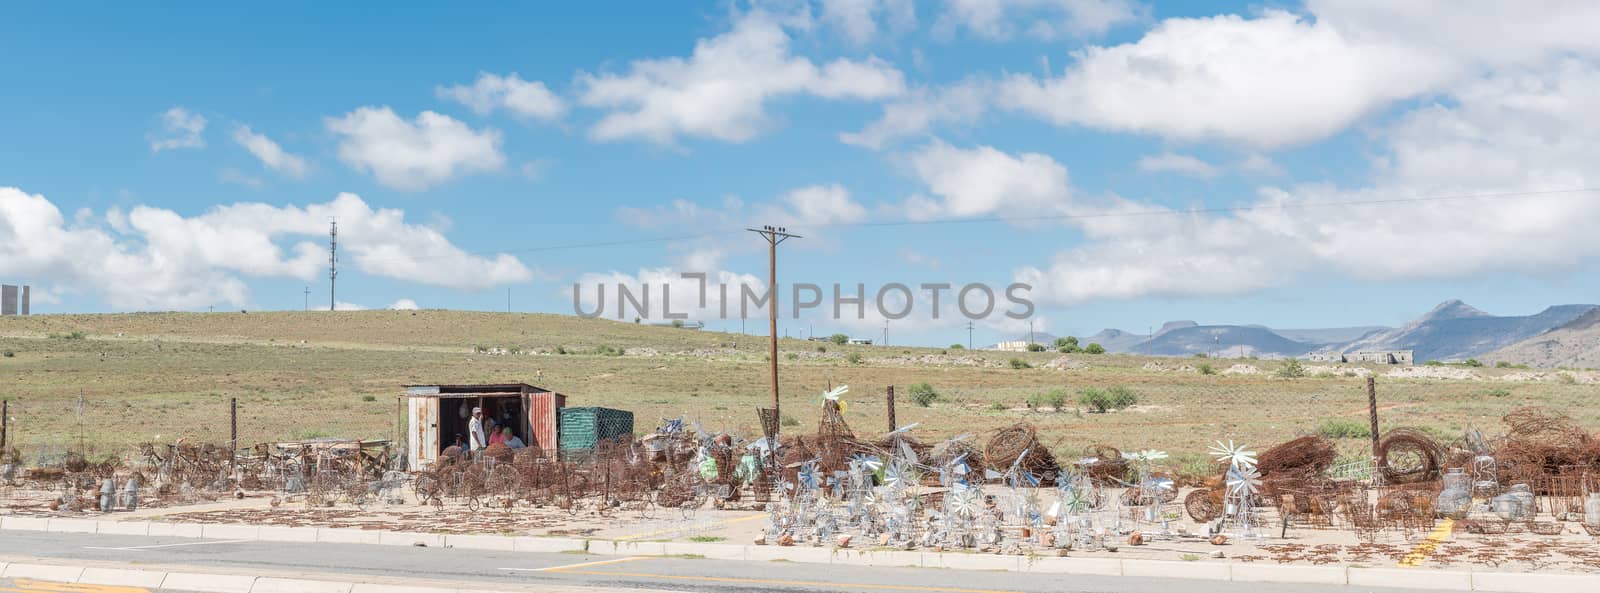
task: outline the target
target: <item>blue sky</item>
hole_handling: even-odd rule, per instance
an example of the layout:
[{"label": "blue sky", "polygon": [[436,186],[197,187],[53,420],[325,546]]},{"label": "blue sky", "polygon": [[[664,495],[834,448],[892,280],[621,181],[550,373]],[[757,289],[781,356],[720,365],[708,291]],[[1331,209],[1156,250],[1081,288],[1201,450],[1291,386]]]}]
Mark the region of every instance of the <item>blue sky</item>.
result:
[{"label": "blue sky", "polygon": [[[108,3],[10,5],[0,11],[0,280],[34,284],[36,312],[301,308],[307,285],[314,304],[327,307],[325,226],[335,216],[343,227],[338,300],[350,306],[479,309],[520,311],[571,312],[573,283],[653,281],[690,270],[758,283],[765,279],[764,244],[742,227],[770,222],[807,236],[782,246],[782,282],[845,283],[1032,283],[1036,328],[1081,336],[1109,326],[1137,332],[1171,319],[1297,327],[1399,324],[1450,297],[1502,314],[1529,314],[1555,303],[1594,302],[1600,239],[1583,230],[1600,220],[1593,149],[1600,146],[1600,75],[1597,9],[1579,1],[1520,11],[1494,2],[1165,3],[1128,0],[796,0],[748,3],[391,4],[386,9],[323,3],[133,5]],[[890,322],[892,343],[965,342],[964,318],[929,319],[922,299],[911,317]],[[812,311],[784,328],[879,335],[882,318],[836,321]],[[1027,330],[1026,320],[979,320],[978,343]],[[739,322],[696,311],[712,327],[738,329]]]}]

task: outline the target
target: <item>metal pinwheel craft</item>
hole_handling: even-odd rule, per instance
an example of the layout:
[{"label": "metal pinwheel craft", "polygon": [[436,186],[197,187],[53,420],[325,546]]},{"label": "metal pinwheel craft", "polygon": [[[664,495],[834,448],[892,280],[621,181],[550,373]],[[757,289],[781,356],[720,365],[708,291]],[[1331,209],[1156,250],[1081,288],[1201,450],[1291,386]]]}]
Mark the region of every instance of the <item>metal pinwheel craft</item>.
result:
[{"label": "metal pinwheel craft", "polygon": [[888,464],[884,472],[884,485],[891,489],[899,489],[907,487],[914,484],[916,481],[915,471],[905,462],[897,459]]},{"label": "metal pinwheel craft", "polygon": [[959,487],[948,493],[949,509],[950,513],[962,518],[969,519],[976,517],[979,513],[981,502],[977,490],[969,487]]},{"label": "metal pinwheel craft", "polygon": [[1147,463],[1162,460],[1168,458],[1168,453],[1164,451],[1148,449],[1131,454],[1133,459]]},{"label": "metal pinwheel craft", "polygon": [[820,472],[818,470],[818,462],[815,460],[803,462],[797,474],[797,479],[801,486],[809,490],[815,490],[820,488],[822,484]]},{"label": "metal pinwheel craft", "polygon": [[1237,444],[1231,439],[1225,444],[1218,439],[1209,449],[1218,461],[1227,462],[1230,467],[1253,467],[1257,465],[1256,452],[1246,449],[1244,444]]},{"label": "metal pinwheel craft", "polygon": [[1261,485],[1261,475],[1256,468],[1247,466],[1231,469],[1228,474],[1227,484],[1230,494],[1242,498],[1248,498],[1257,493]]}]

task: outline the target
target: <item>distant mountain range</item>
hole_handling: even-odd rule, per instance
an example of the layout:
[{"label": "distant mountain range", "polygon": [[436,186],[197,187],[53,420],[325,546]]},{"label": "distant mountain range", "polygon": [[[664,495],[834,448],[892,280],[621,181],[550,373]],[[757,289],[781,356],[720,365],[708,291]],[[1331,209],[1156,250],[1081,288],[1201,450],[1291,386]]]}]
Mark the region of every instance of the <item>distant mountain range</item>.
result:
[{"label": "distant mountain range", "polygon": [[[1431,360],[1451,361],[1477,357],[1486,361],[1504,360],[1532,365],[1600,366],[1600,306],[1583,304],[1553,306],[1531,316],[1494,316],[1457,300],[1449,300],[1399,328],[1376,326],[1312,329],[1276,329],[1258,325],[1201,325],[1193,321],[1166,322],[1153,336],[1109,328],[1079,339],[1081,344],[1098,343],[1111,352],[1190,357],[1197,353],[1221,356],[1253,356],[1265,358],[1300,357],[1319,352],[1344,353],[1362,350],[1412,350],[1418,363]],[[1041,333],[1035,335],[1035,341],[1048,344],[1055,338]]]},{"label": "distant mountain range", "polygon": [[1543,367],[1554,367],[1558,366],[1588,368],[1600,367],[1600,308],[1595,308],[1565,324],[1488,354],[1484,358],[1485,362],[1505,361]]}]

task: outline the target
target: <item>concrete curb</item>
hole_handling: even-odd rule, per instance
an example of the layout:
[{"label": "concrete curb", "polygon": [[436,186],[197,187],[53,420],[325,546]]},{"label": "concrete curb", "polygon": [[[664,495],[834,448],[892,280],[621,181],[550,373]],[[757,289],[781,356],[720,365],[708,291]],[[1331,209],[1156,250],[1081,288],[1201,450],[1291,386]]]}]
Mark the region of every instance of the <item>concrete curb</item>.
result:
[{"label": "concrete curb", "polygon": [[[485,582],[470,584],[466,587],[440,581],[434,586],[399,584],[394,579],[366,578],[355,575],[343,580],[337,575],[315,575],[326,578],[290,578],[279,576],[249,576],[232,573],[205,573],[170,571],[157,568],[144,569],[60,564],[0,563],[0,573],[6,578],[19,578],[74,585],[139,587],[154,591],[177,592],[205,591],[209,593],[502,593],[513,592],[536,593],[594,593],[603,589],[581,585],[544,584],[532,586]],[[660,590],[639,589],[640,593],[671,593]]]},{"label": "concrete curb", "polygon": [[[485,535],[453,535],[349,529],[177,523],[29,517],[0,517],[0,531],[21,531],[131,535],[259,541],[441,547],[501,551],[545,553],[580,552],[608,556],[695,556],[718,560],[773,561],[864,566],[922,567],[964,570],[989,570],[1109,576],[1132,576],[1221,581],[1291,583],[1522,593],[1600,592],[1600,575],[1320,566],[1301,566],[1229,562],[1143,560],[1097,557],[1031,557],[982,554],[742,545],[717,543],[648,542]],[[373,590],[412,593],[461,593],[460,589],[411,588],[322,581],[111,569],[89,569],[26,563],[0,563],[0,576],[107,585],[107,579],[127,578],[114,584],[149,583],[160,574],[160,588],[216,591],[220,593],[365,593]]]}]

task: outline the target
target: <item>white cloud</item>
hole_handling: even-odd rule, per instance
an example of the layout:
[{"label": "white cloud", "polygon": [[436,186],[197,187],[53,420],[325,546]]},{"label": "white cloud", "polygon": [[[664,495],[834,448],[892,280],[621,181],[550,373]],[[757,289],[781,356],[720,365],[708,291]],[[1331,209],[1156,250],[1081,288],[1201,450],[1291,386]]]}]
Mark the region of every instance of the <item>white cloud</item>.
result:
[{"label": "white cloud", "polygon": [[418,304],[413,299],[399,299],[387,307],[389,310],[418,310],[419,308]]},{"label": "white cloud", "polygon": [[794,189],[768,202],[751,205],[736,197],[726,197],[719,205],[707,207],[688,200],[674,200],[665,205],[646,208],[622,207],[617,210],[618,219],[627,225],[642,228],[679,228],[688,227],[711,228],[739,228],[762,225],[785,226],[796,232],[821,226],[859,222],[867,217],[867,209],[851,197],[849,191],[839,184],[818,184]]},{"label": "white cloud", "polygon": [[237,125],[233,133],[233,140],[245,148],[268,168],[296,179],[304,178],[308,170],[308,165],[304,158],[284,151],[279,145],[263,134],[253,132],[247,125]]},{"label": "white cloud", "polygon": [[341,301],[337,301],[334,307],[334,310],[339,311],[361,311],[368,310],[368,307],[358,304]]},{"label": "white cloud", "polygon": [[969,124],[975,122],[987,109],[988,95],[993,91],[991,83],[974,78],[958,83],[936,88],[919,88],[904,97],[884,104],[882,116],[857,133],[840,133],[839,140],[844,143],[878,149],[896,139],[919,135],[938,124]]},{"label": "white cloud", "polygon": [[404,191],[420,191],[466,173],[498,170],[503,166],[506,157],[500,152],[501,134],[495,129],[474,130],[458,120],[430,111],[422,111],[413,122],[402,119],[388,107],[360,107],[340,118],[325,118],[325,125],[332,132],[341,137],[338,152],[340,159],[353,169],[371,173],[380,184]]},{"label": "white cloud", "polygon": [[1159,154],[1142,157],[1138,162],[1139,170],[1147,172],[1171,172],[1201,178],[1215,178],[1219,173],[1216,167],[1196,157],[1170,152],[1164,152]]},{"label": "white cloud", "polygon": [[1084,49],[1062,76],[1043,80],[1031,75],[1013,75],[1004,84],[999,98],[1004,106],[1024,111],[1058,125],[1080,125],[1107,130],[1151,134],[1178,140],[1222,139],[1269,147],[1305,142],[1331,135],[1379,107],[1432,89],[1456,73],[1454,63],[1381,39],[1355,40],[1327,21],[1310,22],[1288,12],[1272,10],[1253,20],[1231,15],[1197,19],[1166,19],[1136,43]]},{"label": "white cloud", "polygon": [[183,148],[200,148],[205,146],[203,133],[207,125],[207,120],[204,116],[192,113],[179,105],[164,111],[160,118],[160,129],[147,134],[147,139],[153,152]]},{"label": "white cloud", "polygon": [[1074,196],[1067,169],[1047,155],[1036,153],[1008,154],[989,146],[964,149],[936,141],[900,158],[907,162],[912,174],[936,197],[914,196],[906,203],[907,216],[914,219],[985,216],[999,214],[1061,214]]},{"label": "white cloud", "polygon": [[[763,319],[767,316],[765,308],[754,305],[766,291],[766,284],[756,276],[721,270],[720,256],[701,263],[704,267],[676,267],[642,268],[635,274],[614,271],[582,274],[577,280],[579,309],[590,314],[600,307],[600,318],[631,320],[635,317],[658,322],[668,320],[667,313],[682,314],[693,320],[740,319],[742,305],[746,318]],[[706,273],[705,306],[701,307],[701,284],[699,280],[682,278],[682,272]],[[642,312],[619,296],[619,285],[625,287],[646,311]],[[569,304],[573,299],[572,286],[566,286],[564,296]],[[755,297],[747,300],[742,298],[743,287],[747,287]],[[780,307],[787,297],[779,294]],[[604,301],[597,301],[603,289]],[[643,296],[647,290],[649,295],[647,304]]]},{"label": "white cloud", "polygon": [[865,219],[867,213],[865,208],[851,198],[847,189],[838,184],[806,186],[792,191],[779,198],[780,205],[768,209],[761,217],[767,220],[775,220],[782,224],[802,228],[821,225],[858,222]]},{"label": "white cloud", "polygon": [[860,61],[839,59],[820,66],[806,58],[790,55],[790,36],[775,18],[759,11],[741,15],[730,32],[697,42],[691,57],[633,61],[627,74],[580,72],[577,78],[581,104],[610,111],[589,131],[593,139],[605,141],[637,138],[661,144],[671,144],[680,136],[702,137],[731,142],[748,141],[772,124],[764,106],[771,99],[806,94],[827,99],[879,100],[904,92],[903,74],[875,56]]},{"label": "white cloud", "polygon": [[998,103],[1057,124],[1153,135],[1181,141],[1219,140],[1269,149],[1323,139],[1396,102],[1453,89],[1483,72],[1535,67],[1557,55],[1600,55],[1600,36],[1591,34],[1600,24],[1600,4],[1580,1],[1546,1],[1536,8],[1488,1],[1377,3],[1342,0],[1312,0],[1307,17],[1269,8],[1253,19],[1231,14],[1206,18],[1165,19],[1135,42],[1107,47],[1090,47],[1074,53],[1074,62],[1059,76],[1012,75],[1003,85]]},{"label": "white cloud", "polygon": [[[1372,183],[1350,189],[1321,184],[1263,188],[1249,210],[1226,215],[1139,216],[1135,225],[1115,218],[1077,220],[1088,241],[1058,254],[1047,268],[1019,268],[1016,279],[1034,284],[1042,303],[1070,305],[1098,299],[1237,294],[1286,284],[1311,275],[1333,275],[1373,281],[1458,279],[1490,274],[1553,275],[1571,272],[1600,257],[1600,237],[1588,230],[1600,224],[1600,201],[1591,193],[1544,193],[1496,199],[1439,200],[1318,206],[1326,203],[1371,202],[1401,198],[1570,189],[1600,185],[1591,155],[1600,149],[1600,116],[1587,106],[1600,102],[1600,68],[1571,59],[1545,72],[1490,76],[1462,86],[1453,105],[1435,104],[1408,113],[1380,134],[1384,145]],[[1140,211],[1160,210],[1156,205],[1141,205]]]},{"label": "white cloud", "polygon": [[882,16],[887,22],[887,28],[891,33],[904,32],[914,27],[916,23],[914,3],[910,0],[821,0],[820,21],[838,30],[842,36],[855,45],[865,45],[877,38],[880,33],[878,19]]},{"label": "white cloud", "polygon": [[46,197],[0,186],[0,276],[37,278],[57,291],[94,292],[114,310],[185,309],[217,304],[245,307],[251,303],[246,278],[291,278],[308,281],[323,274],[328,256],[324,245],[330,217],[339,220],[341,259],[362,273],[420,283],[471,290],[530,279],[533,273],[512,255],[479,256],[462,251],[434,229],[407,223],[401,210],[373,209],[355,194],[342,194],[328,202],[301,207],[246,203],[218,206],[190,218],[169,210],[141,205],[125,211],[114,207],[98,218],[91,215],[70,223]]},{"label": "white cloud", "polygon": [[1000,40],[1012,38],[1019,33],[1018,21],[1028,23],[1020,31],[1033,38],[1050,39],[1101,34],[1116,26],[1141,19],[1146,9],[1132,0],[945,0],[945,10],[934,25],[935,32],[946,36],[963,27],[981,38]]},{"label": "white cloud", "polygon": [[1259,153],[1253,153],[1242,159],[1236,166],[1238,170],[1250,174],[1271,176],[1282,175],[1287,172],[1269,157]]},{"label": "white cloud", "polygon": [[265,184],[264,180],[258,177],[249,175],[231,167],[225,167],[218,172],[218,179],[220,182],[244,186],[254,189],[261,189]]},{"label": "white cloud", "polygon": [[465,105],[480,115],[486,115],[498,108],[502,108],[519,118],[529,120],[556,120],[565,114],[567,109],[565,102],[540,81],[523,81],[516,72],[504,76],[488,73],[481,73],[473,86],[457,85],[449,87],[436,87],[436,93],[440,98],[454,101]]},{"label": "white cloud", "polygon": [[940,267],[940,263],[938,259],[918,251],[907,248],[903,248],[900,253],[903,260],[907,263],[912,265],[921,266],[936,270]]}]

